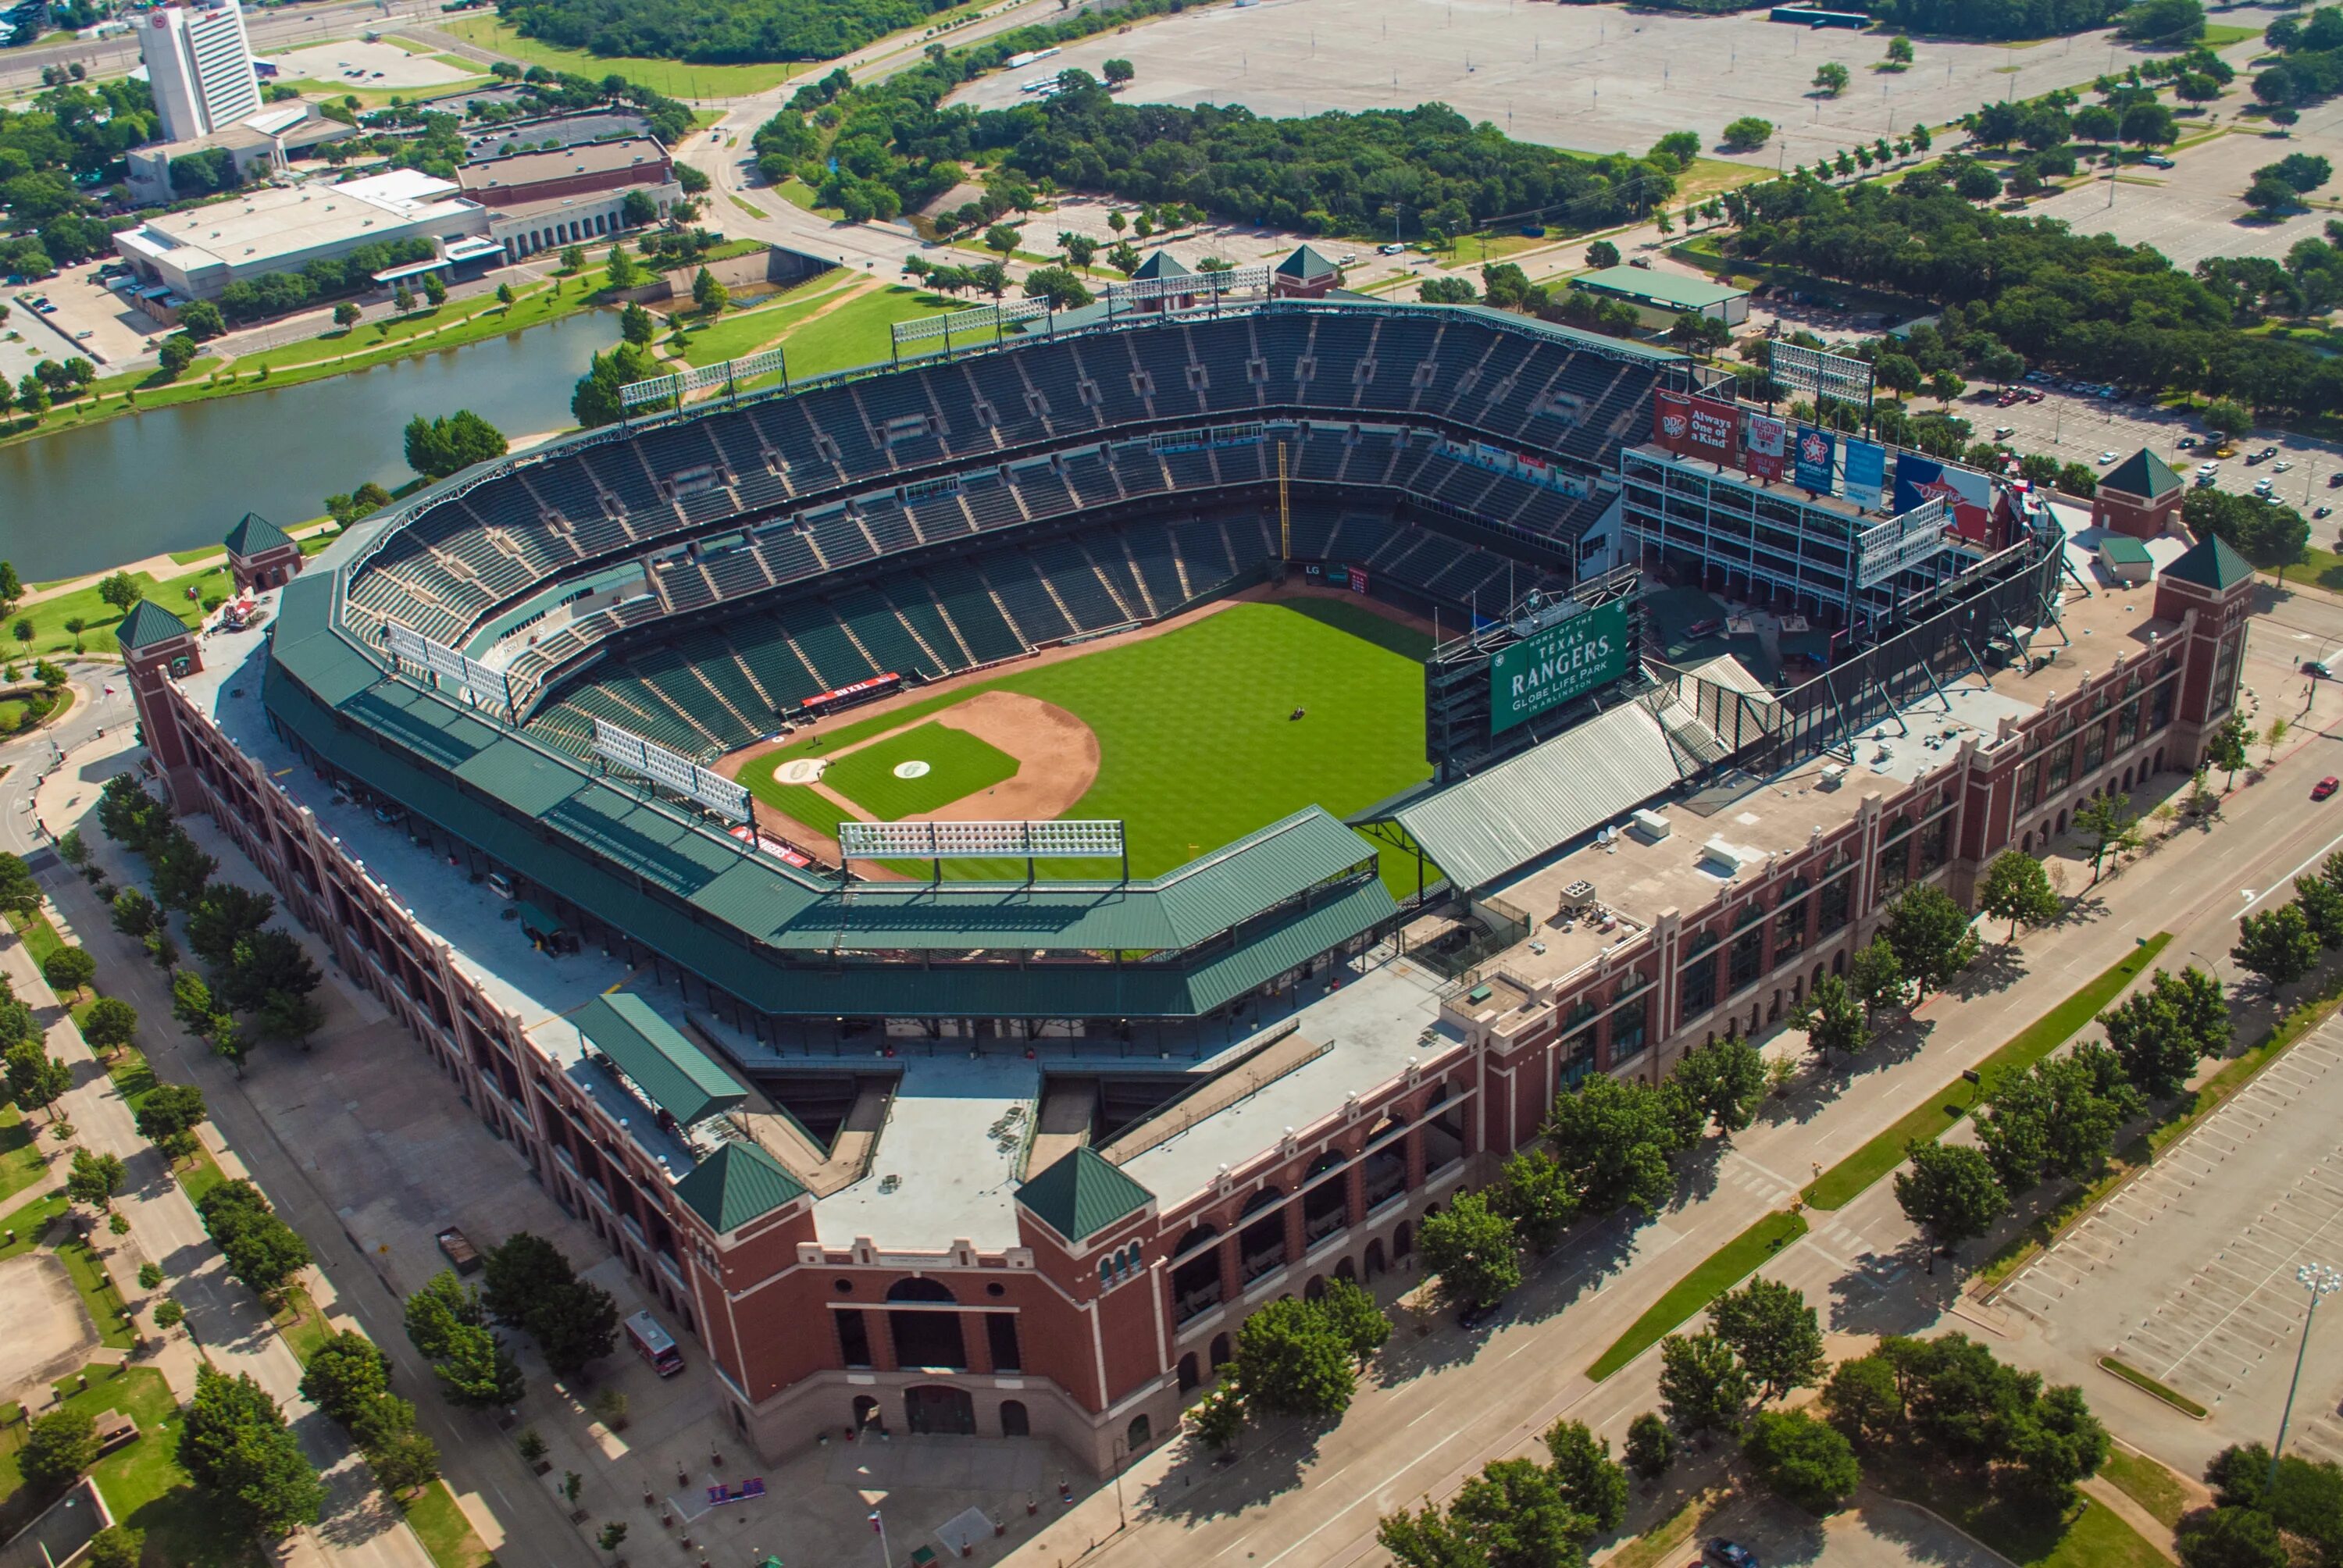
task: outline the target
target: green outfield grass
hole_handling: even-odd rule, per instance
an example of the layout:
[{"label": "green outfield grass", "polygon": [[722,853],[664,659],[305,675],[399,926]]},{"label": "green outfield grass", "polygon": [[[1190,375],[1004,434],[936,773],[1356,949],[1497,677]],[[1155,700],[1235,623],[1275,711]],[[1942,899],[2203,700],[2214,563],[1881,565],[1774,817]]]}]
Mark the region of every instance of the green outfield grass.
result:
[{"label": "green outfield grass", "polygon": [[[792,758],[835,755],[839,748],[944,710],[984,690],[1014,690],[1059,706],[1081,718],[1099,738],[1101,761],[1095,783],[1067,816],[1125,819],[1133,875],[1157,875],[1312,803],[1342,817],[1425,779],[1422,663],[1430,639],[1353,604],[1314,598],[1284,603],[1242,603],[1167,635],[989,680],[825,732],[819,743],[795,743],[757,759],[739,777],[759,799],[819,830],[833,832],[840,811],[813,790],[776,784],[773,771]],[[1386,850],[1383,874],[1394,890],[1414,891],[1415,862]],[[1054,868],[1069,877],[1112,874],[1107,864],[1067,860]],[[1002,874],[997,864],[961,861],[946,873],[973,878]],[[851,756],[830,768],[824,781],[848,794]],[[905,756],[933,756],[890,742],[881,777]]]},{"label": "green outfield grass", "polygon": [[[839,759],[824,773],[824,784],[867,809],[876,818],[891,820],[931,812],[1017,775],[1019,761],[971,734],[940,723],[930,722]],[[927,761],[930,770],[919,778],[898,778],[893,769],[908,761]]]}]

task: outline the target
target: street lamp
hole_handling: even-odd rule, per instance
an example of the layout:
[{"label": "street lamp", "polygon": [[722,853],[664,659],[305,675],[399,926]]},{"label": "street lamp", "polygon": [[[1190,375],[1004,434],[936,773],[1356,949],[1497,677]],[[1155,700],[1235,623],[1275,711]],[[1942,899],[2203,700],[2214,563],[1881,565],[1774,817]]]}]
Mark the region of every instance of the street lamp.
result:
[{"label": "street lamp", "polygon": [[2277,1480],[2278,1462],[2307,1348],[2308,1334],[2320,1298],[2343,1289],[2343,1272],[2322,1263],[2305,1263],[2298,1271],[2298,1281],[2310,1292],[2302,1339],[2298,1346],[2297,1362],[2282,1414],[2277,1440],[2273,1446],[2268,1483],[2274,1487]]}]

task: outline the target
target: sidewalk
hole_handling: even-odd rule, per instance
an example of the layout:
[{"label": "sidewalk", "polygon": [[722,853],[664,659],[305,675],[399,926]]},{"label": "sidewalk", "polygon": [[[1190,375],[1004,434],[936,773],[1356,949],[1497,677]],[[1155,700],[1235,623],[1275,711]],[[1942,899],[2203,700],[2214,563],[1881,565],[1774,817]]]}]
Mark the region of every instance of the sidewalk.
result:
[{"label": "sidewalk", "polygon": [[[81,1146],[122,1158],[129,1175],[116,1208],[131,1221],[130,1235],[106,1254],[106,1266],[127,1302],[142,1302],[136,1276],[140,1263],[150,1259],[164,1266],[167,1291],[185,1308],[185,1330],[166,1336],[161,1351],[150,1356],[182,1402],[193,1393],[197,1358],[229,1374],[248,1373],[276,1400],[327,1485],[327,1503],[318,1526],[299,1532],[280,1554],[290,1568],[430,1568],[431,1559],[412,1530],[379,1490],[341,1429],[298,1396],[301,1364],[274,1328],[264,1302],[228,1275],[193,1205],[156,1150],[138,1135],[131,1110],[39,975],[21,940],[0,949],[0,967],[32,1006],[56,1010],[47,1031],[48,1050],[73,1070],[76,1084],[61,1103]],[[116,958],[100,969],[104,989],[139,1008],[143,1044],[173,1029],[167,997],[151,966],[135,966]],[[52,904],[51,916],[63,936],[75,936],[69,919]],[[156,1333],[141,1303],[142,1332]]]}]

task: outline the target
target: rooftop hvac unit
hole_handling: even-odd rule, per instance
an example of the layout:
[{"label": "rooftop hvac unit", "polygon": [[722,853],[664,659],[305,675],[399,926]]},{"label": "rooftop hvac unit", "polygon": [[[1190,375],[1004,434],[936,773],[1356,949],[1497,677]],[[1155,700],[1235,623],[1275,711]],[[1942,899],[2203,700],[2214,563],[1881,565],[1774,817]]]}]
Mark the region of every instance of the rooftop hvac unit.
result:
[{"label": "rooftop hvac unit", "polygon": [[1743,868],[1747,852],[1719,839],[1712,838],[1702,846],[1702,857],[1704,860],[1722,867],[1730,874],[1737,875]]},{"label": "rooftop hvac unit", "polygon": [[1836,789],[1843,782],[1846,770],[1845,766],[1837,763],[1828,763],[1820,769],[1818,787],[1825,789]]},{"label": "rooftop hvac unit", "polygon": [[1583,879],[1568,883],[1561,891],[1561,902],[1566,907],[1583,907],[1595,900],[1595,885],[1590,881]]},{"label": "rooftop hvac unit", "polygon": [[1668,838],[1672,831],[1672,824],[1663,814],[1643,808],[1631,813],[1630,823],[1634,831],[1649,841],[1655,842]]}]

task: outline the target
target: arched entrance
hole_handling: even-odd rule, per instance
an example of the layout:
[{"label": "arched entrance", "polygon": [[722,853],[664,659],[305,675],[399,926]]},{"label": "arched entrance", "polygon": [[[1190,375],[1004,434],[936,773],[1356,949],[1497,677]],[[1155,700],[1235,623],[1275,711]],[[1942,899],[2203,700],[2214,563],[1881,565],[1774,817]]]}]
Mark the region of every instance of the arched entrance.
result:
[{"label": "arched entrance", "polygon": [[1370,1241],[1364,1255],[1364,1275],[1370,1281],[1386,1269],[1383,1242],[1378,1239]]},{"label": "arched entrance", "polygon": [[1196,1388],[1201,1381],[1197,1357],[1193,1352],[1182,1355],[1177,1369],[1177,1383],[1179,1391],[1183,1393]]},{"label": "arched entrance", "polygon": [[1335,1278],[1347,1282],[1355,1283],[1357,1276],[1353,1260],[1346,1256],[1338,1261],[1334,1273]]},{"label": "arched entrance", "polygon": [[1222,1333],[1215,1336],[1210,1344],[1210,1360],[1216,1380],[1219,1368],[1228,1363],[1231,1358],[1231,1342],[1229,1334]]},{"label": "arched entrance", "polygon": [[1148,1447],[1151,1442],[1151,1425],[1149,1416],[1143,1412],[1132,1418],[1126,1430],[1126,1453],[1135,1455]]},{"label": "arched entrance", "polygon": [[905,1392],[907,1426],[913,1433],[951,1435],[973,1435],[975,1432],[973,1401],[965,1391],[947,1385],[925,1384],[910,1386]]},{"label": "arched entrance", "polygon": [[1304,1297],[1305,1301],[1315,1302],[1322,1300],[1324,1295],[1326,1288],[1324,1275],[1312,1274],[1305,1286]]},{"label": "arched entrance", "polygon": [[1392,1254],[1394,1263],[1410,1256],[1412,1252],[1412,1233],[1410,1225],[1403,1221],[1395,1229],[1393,1240]]},{"label": "arched entrance", "polygon": [[1025,1405],[1020,1401],[1009,1400],[1003,1402],[1000,1409],[1001,1435],[1005,1437],[1027,1437],[1031,1435],[1029,1416]]}]

